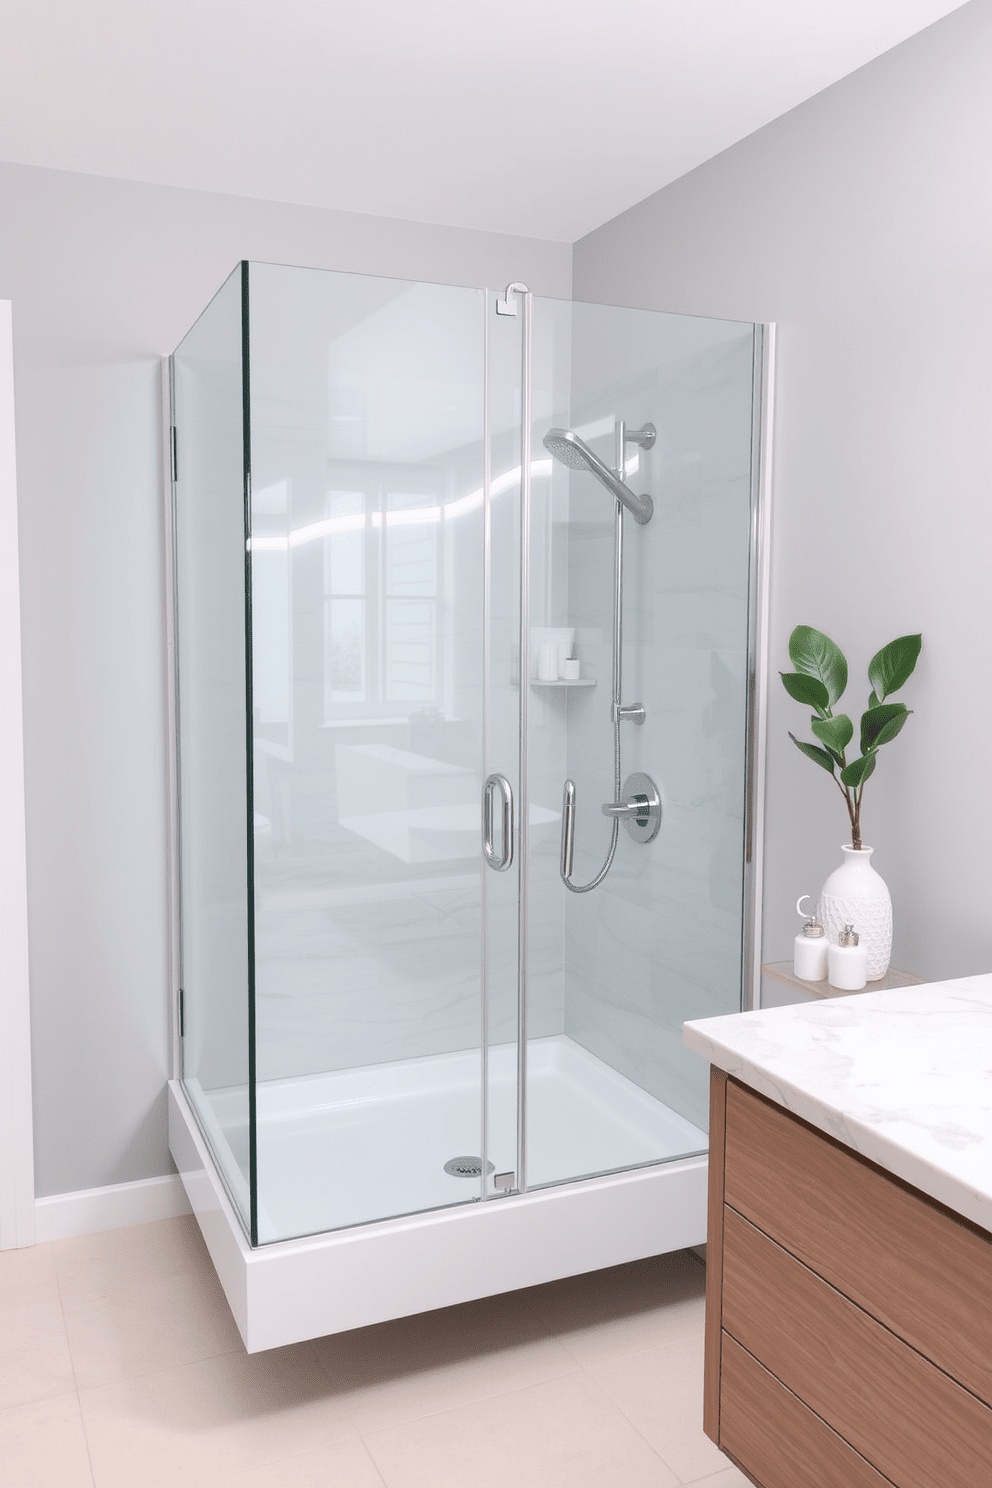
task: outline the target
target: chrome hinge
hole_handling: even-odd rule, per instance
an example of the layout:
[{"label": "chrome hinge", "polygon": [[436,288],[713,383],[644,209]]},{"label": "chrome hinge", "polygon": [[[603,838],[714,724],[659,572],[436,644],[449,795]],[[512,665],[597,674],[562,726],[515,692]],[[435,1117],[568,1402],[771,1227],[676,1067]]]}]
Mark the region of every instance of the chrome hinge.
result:
[{"label": "chrome hinge", "polygon": [[494,1188],[498,1194],[506,1195],[514,1191],[515,1185],[515,1172],[511,1171],[507,1172],[499,1173],[494,1174],[492,1179]]}]

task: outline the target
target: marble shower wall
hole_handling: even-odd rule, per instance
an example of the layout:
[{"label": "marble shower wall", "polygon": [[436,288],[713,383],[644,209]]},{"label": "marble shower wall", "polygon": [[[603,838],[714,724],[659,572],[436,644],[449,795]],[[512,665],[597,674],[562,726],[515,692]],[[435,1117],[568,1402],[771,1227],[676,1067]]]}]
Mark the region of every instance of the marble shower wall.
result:
[{"label": "marble shower wall", "polygon": [[[604,885],[585,897],[565,896],[565,1030],[577,1042],[698,1125],[707,1126],[706,1068],[681,1045],[682,1020],[737,1010],[741,987],[744,764],[747,674],[753,332],[748,326],[577,306],[576,355],[573,421],[593,426],[607,414],[657,424],[658,440],[629,481],[654,495],[656,513],[646,528],[625,522],[624,703],[640,700],[648,712],[644,726],[623,725],[623,774],[644,769],[659,785],[663,803],[662,831],[649,847],[636,845],[622,829],[615,863]],[[597,677],[597,687],[577,696],[569,715],[566,768],[577,784],[576,881],[586,881],[600,864],[609,841],[609,824],[599,811],[612,786],[612,738],[609,723],[612,512],[588,476],[572,474],[568,551],[569,623],[576,625],[584,674]],[[653,339],[655,366],[645,365]],[[599,450],[608,458],[608,435]]]}]

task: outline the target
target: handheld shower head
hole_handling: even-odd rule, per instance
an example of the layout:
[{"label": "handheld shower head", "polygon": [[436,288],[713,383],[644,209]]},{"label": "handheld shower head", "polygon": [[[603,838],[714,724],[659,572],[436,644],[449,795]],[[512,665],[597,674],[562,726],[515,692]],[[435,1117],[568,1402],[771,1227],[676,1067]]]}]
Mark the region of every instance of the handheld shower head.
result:
[{"label": "handheld shower head", "polygon": [[649,521],[653,513],[653,501],[649,495],[637,495],[571,430],[552,428],[545,436],[543,442],[545,447],[553,457],[572,469],[588,471],[628,509],[639,524],[644,525]]}]

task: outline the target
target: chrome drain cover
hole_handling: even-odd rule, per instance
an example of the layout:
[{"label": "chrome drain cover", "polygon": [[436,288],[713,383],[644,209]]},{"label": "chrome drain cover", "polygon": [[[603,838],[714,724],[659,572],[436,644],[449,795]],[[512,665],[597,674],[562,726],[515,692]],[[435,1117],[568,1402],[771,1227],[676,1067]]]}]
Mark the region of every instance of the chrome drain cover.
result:
[{"label": "chrome drain cover", "polygon": [[[451,1176],[469,1178],[482,1176],[482,1159],[477,1156],[455,1156],[444,1164],[444,1171]],[[487,1173],[492,1173],[495,1166],[492,1162],[487,1162]]]}]

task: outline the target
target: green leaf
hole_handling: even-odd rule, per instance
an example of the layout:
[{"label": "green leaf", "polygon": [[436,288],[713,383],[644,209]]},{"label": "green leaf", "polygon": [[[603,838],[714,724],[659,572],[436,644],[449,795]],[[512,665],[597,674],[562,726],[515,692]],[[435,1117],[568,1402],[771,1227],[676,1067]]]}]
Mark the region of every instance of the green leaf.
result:
[{"label": "green leaf", "polygon": [[814,677],[796,673],[780,673],[783,684],[791,697],[804,705],[812,707],[823,715],[829,706],[829,698],[826,686]]},{"label": "green leaf", "polygon": [[868,709],[861,717],[861,751],[863,755],[896,737],[901,730],[910,712],[902,703],[884,704]]},{"label": "green leaf", "polygon": [[844,713],[829,719],[811,719],[811,729],[815,736],[837,756],[842,754],[853,737],[854,726],[850,718]]},{"label": "green leaf", "polygon": [[868,706],[869,710],[879,706],[880,700],[872,688],[869,699]]},{"label": "green leaf", "polygon": [[841,773],[841,782],[848,787],[858,787],[874,772],[876,761],[876,754],[872,752],[862,756],[847,766]]},{"label": "green leaf", "polygon": [[869,664],[868,676],[879,702],[902,687],[913,672],[922,648],[922,634],[916,634],[899,637],[878,651]]},{"label": "green leaf", "polygon": [[789,655],[797,672],[819,679],[827,689],[829,706],[834,704],[844,692],[848,678],[848,664],[842,652],[831,639],[819,631],[807,626],[796,626],[789,639]]},{"label": "green leaf", "polygon": [[789,736],[799,749],[833,775],[836,763],[827,751],[817,746],[800,741],[790,732]]}]

